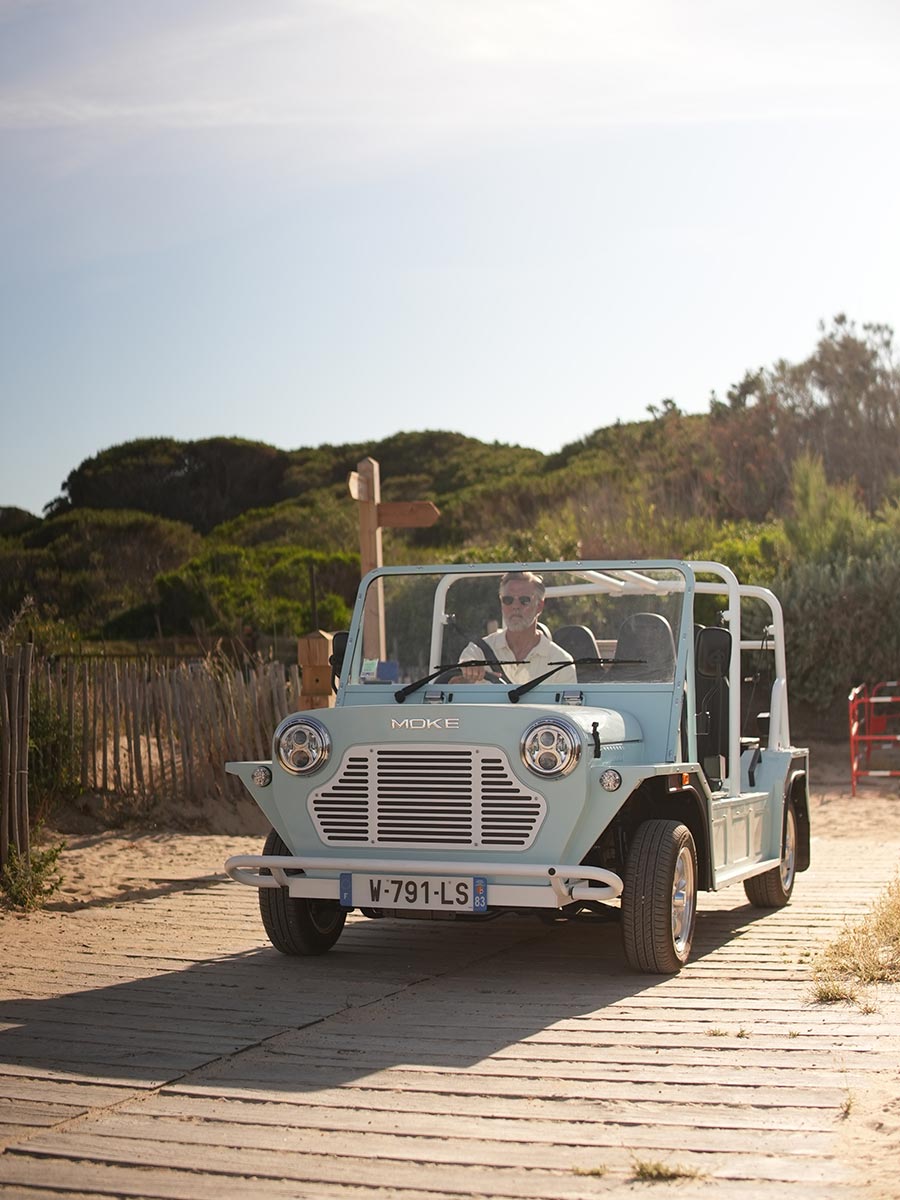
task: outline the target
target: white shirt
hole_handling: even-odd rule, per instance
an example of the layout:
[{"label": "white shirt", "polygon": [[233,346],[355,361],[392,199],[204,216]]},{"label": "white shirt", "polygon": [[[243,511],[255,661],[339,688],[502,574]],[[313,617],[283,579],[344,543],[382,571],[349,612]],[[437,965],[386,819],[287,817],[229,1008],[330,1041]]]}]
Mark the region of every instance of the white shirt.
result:
[{"label": "white shirt", "polygon": [[[506,631],[502,629],[488,635],[483,639],[501,663],[504,674],[513,684],[522,684],[551,669],[551,665],[562,661],[573,662],[571,655],[539,631],[539,641],[528,653],[525,661],[517,664],[512,662],[518,657],[510,648],[506,639]],[[577,682],[576,668],[572,666],[560,668],[545,682],[550,683],[572,684]],[[460,656],[460,663],[475,660],[484,660],[485,656],[477,644],[470,642],[463,650]]]}]

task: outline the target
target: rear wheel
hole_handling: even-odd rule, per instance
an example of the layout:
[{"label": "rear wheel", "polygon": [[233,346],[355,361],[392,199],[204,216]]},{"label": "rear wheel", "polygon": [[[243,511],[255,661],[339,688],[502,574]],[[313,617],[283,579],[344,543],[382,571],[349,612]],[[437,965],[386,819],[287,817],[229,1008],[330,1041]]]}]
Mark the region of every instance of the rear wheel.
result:
[{"label": "rear wheel", "polygon": [[693,836],[684,824],[670,820],[651,820],[640,825],[632,842],[626,866],[622,899],[622,916],[625,955],[630,965],[646,973],[669,974],[679,971],[689,958],[695,928],[697,908],[697,855]]},{"label": "rear wheel", "polygon": [[[346,918],[346,910],[335,901],[300,897],[291,897],[285,887],[269,888],[259,888],[259,906],[263,924],[267,935],[275,948],[284,954],[306,956],[323,954],[333,946],[342,932]],[[273,829],[266,840],[263,853],[267,855],[290,855],[291,851]]]},{"label": "rear wheel", "polygon": [[779,866],[759,875],[750,878],[744,881],[744,891],[753,906],[770,909],[783,907],[790,901],[796,875],[797,823],[795,806],[792,800],[788,799],[785,807],[782,844],[782,856]]}]

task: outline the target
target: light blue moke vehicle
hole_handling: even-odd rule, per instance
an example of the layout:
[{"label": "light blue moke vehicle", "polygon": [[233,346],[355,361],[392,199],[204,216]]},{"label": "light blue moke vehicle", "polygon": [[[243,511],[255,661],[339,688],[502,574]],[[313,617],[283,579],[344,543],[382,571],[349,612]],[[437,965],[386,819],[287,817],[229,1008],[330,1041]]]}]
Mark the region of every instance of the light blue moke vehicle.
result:
[{"label": "light blue moke vehicle", "polygon": [[[741,882],[752,905],[775,909],[789,902],[796,874],[809,866],[808,752],[790,743],[782,613],[777,599],[764,587],[742,586],[723,564],[655,560],[386,568],[368,574],[361,586],[349,634],[335,635],[336,706],[287,716],[274,733],[272,762],[230,762],[226,769],[241,778],[273,826],[262,855],[231,857],[225,868],[234,879],[258,887],[263,924],[275,948],[287,954],[319,954],[334,945],[352,909],[372,918],[463,919],[474,924],[508,912],[556,921],[620,914],[626,960],[643,973],[676,973],[690,958],[699,892]],[[555,646],[537,678],[513,684],[531,669],[497,655],[483,639],[503,621],[499,582],[508,571],[540,573],[546,591],[539,625]],[[464,681],[459,659],[483,653],[477,682]]]}]

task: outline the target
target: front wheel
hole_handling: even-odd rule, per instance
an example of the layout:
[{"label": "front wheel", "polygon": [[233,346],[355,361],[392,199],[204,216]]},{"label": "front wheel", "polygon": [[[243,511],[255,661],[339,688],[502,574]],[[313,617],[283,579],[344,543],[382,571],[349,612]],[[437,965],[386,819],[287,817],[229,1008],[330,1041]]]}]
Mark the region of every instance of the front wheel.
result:
[{"label": "front wheel", "polygon": [[[267,935],[275,948],[284,954],[306,956],[323,954],[329,950],[339,938],[346,920],[346,910],[333,900],[299,897],[291,897],[285,887],[272,888],[264,887],[259,889],[259,904],[262,921]],[[263,854],[268,855],[288,855],[292,852],[273,829],[266,839]]]},{"label": "front wheel", "polygon": [[623,934],[626,959],[631,966],[646,973],[667,974],[677,973],[689,958],[697,916],[697,852],[691,832],[684,824],[672,820],[649,820],[640,825],[631,844],[625,871],[622,905]]},{"label": "front wheel", "polygon": [[744,881],[744,889],[749,901],[756,907],[772,909],[783,907],[790,901],[796,875],[797,823],[795,806],[792,800],[788,799],[785,807],[782,842],[782,856],[779,866]]}]

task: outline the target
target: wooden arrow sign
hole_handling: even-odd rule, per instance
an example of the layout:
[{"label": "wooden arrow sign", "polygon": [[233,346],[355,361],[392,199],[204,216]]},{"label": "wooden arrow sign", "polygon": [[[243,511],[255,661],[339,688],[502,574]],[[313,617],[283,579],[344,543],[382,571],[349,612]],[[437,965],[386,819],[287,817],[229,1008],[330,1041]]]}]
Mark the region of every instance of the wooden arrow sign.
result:
[{"label": "wooden arrow sign", "polygon": [[382,502],[377,505],[377,522],[379,526],[395,528],[418,527],[430,527],[440,518],[440,510],[431,501],[396,501],[394,502]]}]

